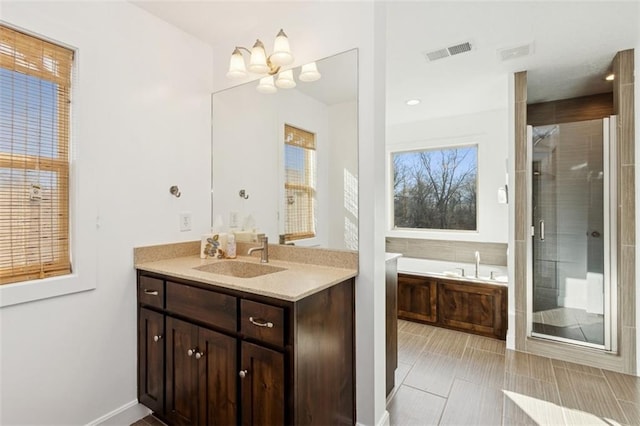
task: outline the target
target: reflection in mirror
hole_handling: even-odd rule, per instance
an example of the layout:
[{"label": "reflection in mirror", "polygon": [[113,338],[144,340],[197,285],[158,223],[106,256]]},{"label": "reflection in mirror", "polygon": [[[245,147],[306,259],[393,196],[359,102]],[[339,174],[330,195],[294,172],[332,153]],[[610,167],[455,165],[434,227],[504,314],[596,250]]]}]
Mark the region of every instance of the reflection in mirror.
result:
[{"label": "reflection in mirror", "polygon": [[[337,249],[358,250],[357,137],[358,123],[357,100],[357,50],[353,49],[315,62],[321,79],[307,83],[299,78],[300,68],[292,70],[297,84],[295,88],[278,90],[273,94],[261,93],[257,90],[258,80],[214,93],[212,97],[213,124],[212,135],[212,224],[221,218],[225,228],[240,231],[263,233],[273,242]],[[241,190],[245,191],[243,197],[239,196]]]}]

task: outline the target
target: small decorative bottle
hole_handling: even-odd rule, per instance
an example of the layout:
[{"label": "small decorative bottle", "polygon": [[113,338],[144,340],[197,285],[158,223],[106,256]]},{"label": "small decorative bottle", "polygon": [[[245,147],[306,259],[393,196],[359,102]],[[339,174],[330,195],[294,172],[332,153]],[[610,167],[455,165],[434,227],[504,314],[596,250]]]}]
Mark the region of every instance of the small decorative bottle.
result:
[{"label": "small decorative bottle", "polygon": [[236,243],[235,236],[233,233],[229,233],[227,239],[227,246],[226,257],[230,259],[232,259],[236,258]]}]

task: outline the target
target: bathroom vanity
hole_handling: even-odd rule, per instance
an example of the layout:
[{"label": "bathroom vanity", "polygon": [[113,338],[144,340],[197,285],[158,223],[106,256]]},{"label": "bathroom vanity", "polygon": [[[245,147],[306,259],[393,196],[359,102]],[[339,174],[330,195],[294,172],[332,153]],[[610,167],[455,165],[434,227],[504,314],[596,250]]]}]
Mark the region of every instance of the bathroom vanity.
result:
[{"label": "bathroom vanity", "polygon": [[354,337],[354,269],[275,261],[268,263],[281,270],[248,278],[237,277],[207,272],[203,266],[224,262],[257,262],[259,259],[223,260],[202,260],[197,255],[151,262],[136,263],[138,304],[138,400],[170,425],[205,424],[275,424],[318,425],[355,424]]}]

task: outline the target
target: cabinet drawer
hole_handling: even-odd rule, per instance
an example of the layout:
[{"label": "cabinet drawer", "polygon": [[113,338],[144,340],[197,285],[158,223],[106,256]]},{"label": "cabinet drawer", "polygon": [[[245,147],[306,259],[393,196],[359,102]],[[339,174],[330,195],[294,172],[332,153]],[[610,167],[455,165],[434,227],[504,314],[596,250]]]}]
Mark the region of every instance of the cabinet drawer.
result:
[{"label": "cabinet drawer", "polygon": [[280,346],[284,346],[284,309],[278,307],[243,299],[241,302],[241,332],[247,337],[254,338],[272,344]]},{"label": "cabinet drawer", "polygon": [[164,308],[164,282],[160,279],[143,276],[139,276],[138,293],[138,300],[140,304],[151,306],[159,308]]},{"label": "cabinet drawer", "polygon": [[237,322],[236,318],[237,314],[236,301],[235,297],[213,291],[167,281],[166,286],[167,299],[166,304],[166,309],[170,312],[182,315],[190,319],[235,332],[237,329]]}]

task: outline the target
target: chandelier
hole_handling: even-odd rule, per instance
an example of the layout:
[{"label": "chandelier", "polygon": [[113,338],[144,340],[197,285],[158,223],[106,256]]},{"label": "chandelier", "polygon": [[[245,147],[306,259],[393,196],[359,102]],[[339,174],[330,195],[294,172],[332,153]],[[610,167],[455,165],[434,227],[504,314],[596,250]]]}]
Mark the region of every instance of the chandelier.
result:
[{"label": "chandelier", "polygon": [[[287,36],[281,28],[276,36],[272,55],[267,55],[263,44],[258,38],[251,50],[240,46],[236,46],[230,58],[229,69],[226,76],[232,79],[238,79],[247,77],[249,72],[255,74],[267,75],[261,78],[256,88],[259,92],[268,94],[277,92],[277,88],[286,89],[297,87],[292,69],[284,70],[281,68],[294,62]],[[300,81],[309,82],[318,80],[322,75],[318,72],[316,62],[303,65],[298,77]],[[250,54],[249,63],[247,67],[242,51]]]}]

